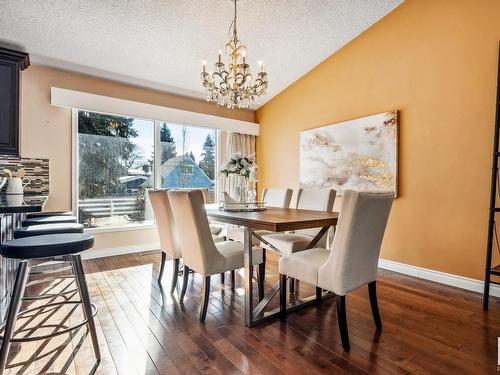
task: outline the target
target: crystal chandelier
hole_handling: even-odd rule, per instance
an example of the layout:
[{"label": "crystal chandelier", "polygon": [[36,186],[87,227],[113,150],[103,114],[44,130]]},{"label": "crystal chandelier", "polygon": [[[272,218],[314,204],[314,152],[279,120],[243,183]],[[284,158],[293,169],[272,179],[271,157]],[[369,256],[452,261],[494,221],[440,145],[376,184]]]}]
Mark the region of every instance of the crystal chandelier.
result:
[{"label": "crystal chandelier", "polygon": [[218,50],[218,60],[214,65],[214,71],[207,71],[207,63],[205,59],[203,62],[203,70],[201,76],[206,92],[207,101],[213,101],[219,106],[225,106],[229,108],[248,108],[250,104],[256,100],[259,101],[262,96],[266,95],[268,84],[267,73],[264,71],[262,62],[259,62],[260,70],[256,77],[252,76],[250,71],[250,67],[246,62],[246,46],[242,44],[237,35],[237,0],[232,0],[234,3],[234,18],[230,26],[230,39],[226,46],[226,52],[229,57],[229,61],[227,65],[222,62],[222,50]]}]

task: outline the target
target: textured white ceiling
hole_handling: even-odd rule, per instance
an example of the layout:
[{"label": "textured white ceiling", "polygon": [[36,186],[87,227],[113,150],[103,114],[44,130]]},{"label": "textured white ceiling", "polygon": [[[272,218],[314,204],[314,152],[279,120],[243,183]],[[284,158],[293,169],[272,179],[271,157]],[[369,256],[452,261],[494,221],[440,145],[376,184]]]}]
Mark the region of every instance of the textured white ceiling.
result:
[{"label": "textured white ceiling", "polygon": [[[19,44],[29,51],[33,62],[189,96],[204,97],[200,81],[201,61],[205,58],[214,63],[218,48],[223,48],[228,38],[228,28],[232,18],[232,3],[227,0],[7,0],[0,0],[0,39]],[[248,49],[248,62],[255,64],[261,59],[269,75],[270,87],[266,101],[278,93],[398,6],[404,0],[238,0],[239,36]]]}]

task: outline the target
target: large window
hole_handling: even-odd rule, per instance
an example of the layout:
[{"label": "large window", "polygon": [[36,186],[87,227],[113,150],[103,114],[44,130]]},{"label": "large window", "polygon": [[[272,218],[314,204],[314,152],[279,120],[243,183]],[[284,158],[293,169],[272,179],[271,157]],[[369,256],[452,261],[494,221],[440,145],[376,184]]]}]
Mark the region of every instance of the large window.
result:
[{"label": "large window", "polygon": [[154,188],[199,188],[209,190],[209,200],[214,201],[215,192],[216,130],[209,129],[82,111],[78,111],[77,122],[78,136],[77,200],[79,221],[89,228],[121,227],[132,224],[152,223],[153,217],[147,194],[147,189]]}]

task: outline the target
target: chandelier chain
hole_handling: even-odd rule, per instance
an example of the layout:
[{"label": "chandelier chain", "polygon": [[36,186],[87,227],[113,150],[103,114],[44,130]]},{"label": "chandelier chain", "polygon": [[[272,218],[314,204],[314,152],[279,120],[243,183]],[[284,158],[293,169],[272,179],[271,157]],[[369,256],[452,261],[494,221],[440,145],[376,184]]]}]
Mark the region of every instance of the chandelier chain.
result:
[{"label": "chandelier chain", "polygon": [[237,0],[234,0],[234,18],[233,22],[234,22],[233,28],[234,38],[237,39]]}]

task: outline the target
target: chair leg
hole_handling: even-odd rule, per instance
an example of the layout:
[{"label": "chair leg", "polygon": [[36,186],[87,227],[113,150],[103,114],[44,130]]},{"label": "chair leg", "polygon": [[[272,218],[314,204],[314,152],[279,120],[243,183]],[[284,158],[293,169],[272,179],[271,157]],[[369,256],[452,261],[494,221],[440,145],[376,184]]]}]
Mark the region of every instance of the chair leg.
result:
[{"label": "chair leg", "polygon": [[337,314],[339,327],[342,343],[343,349],[346,351],[350,351],[350,344],[349,339],[347,322],[346,315],[346,305],[345,296],[336,295]]},{"label": "chair leg", "polygon": [[162,251],[162,255],[160,269],[158,278],[158,282],[160,285],[162,279],[165,267],[166,259],[166,253]]},{"label": "chair leg", "polygon": [[293,294],[295,293],[295,279],[291,277],[289,277],[289,283],[290,293]]},{"label": "chair leg", "polygon": [[170,294],[174,294],[175,291],[177,286],[178,277],[180,260],[179,258],[173,260],[173,271],[171,287]]},{"label": "chair leg", "polygon": [[280,317],[281,321],[285,321],[286,319],[286,311],[287,299],[286,280],[287,276],[285,275],[281,275],[280,273],[279,277],[280,287]]},{"label": "chair leg", "polygon": [[316,287],[316,302],[319,304],[323,303],[322,302],[322,288],[321,288],[317,286]]},{"label": "chair leg", "polygon": [[81,259],[81,255],[77,254],[72,256],[72,260],[75,276],[76,281],[79,291],[82,302],[82,305],[89,330],[97,363],[100,363],[101,357],[98,340],[96,327],[94,319],[90,297],[88,290],[83,264]]},{"label": "chair leg", "polygon": [[186,265],[184,265],[183,277],[183,281],[180,298],[180,302],[183,303],[184,298],[187,288],[188,281],[190,270],[188,266]]},{"label": "chair leg", "polygon": [[370,302],[373,318],[377,329],[382,329],[382,325],[381,320],[378,304],[376,288],[376,281],[374,281],[370,283],[369,282],[368,286]]},{"label": "chair leg", "polygon": [[235,270],[233,270],[229,273],[231,273],[231,283],[232,289],[235,289],[236,285],[235,276]]},{"label": "chair leg", "polygon": [[258,265],[258,289],[259,301],[263,301],[262,300],[264,297],[264,292],[265,272],[265,264],[264,262]]},{"label": "chair leg", "polygon": [[21,261],[18,267],[14,286],[8,311],[7,316],[0,353],[0,374],[2,374],[6,366],[10,345],[14,332],[18,314],[21,306],[22,299],[28,276],[28,261]]},{"label": "chair leg", "polygon": [[199,321],[204,324],[206,317],[208,304],[209,300],[210,292],[210,276],[206,276],[204,280],[202,292],[202,305],[200,311]]},{"label": "chair leg", "polygon": [[220,273],[220,280],[221,284],[225,284],[225,273]]}]

